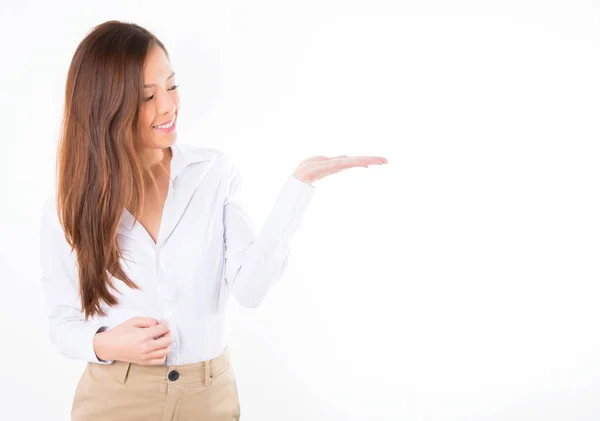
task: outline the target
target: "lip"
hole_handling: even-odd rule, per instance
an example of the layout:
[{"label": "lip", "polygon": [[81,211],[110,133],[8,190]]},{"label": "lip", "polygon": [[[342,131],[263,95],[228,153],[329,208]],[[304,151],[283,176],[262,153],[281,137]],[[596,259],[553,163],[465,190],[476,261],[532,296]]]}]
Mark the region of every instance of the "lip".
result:
[{"label": "lip", "polygon": [[159,131],[163,133],[170,133],[174,131],[175,131],[177,122],[177,117],[174,117],[173,122],[173,123],[170,127],[166,129],[164,128],[152,127],[153,130],[155,130]]}]

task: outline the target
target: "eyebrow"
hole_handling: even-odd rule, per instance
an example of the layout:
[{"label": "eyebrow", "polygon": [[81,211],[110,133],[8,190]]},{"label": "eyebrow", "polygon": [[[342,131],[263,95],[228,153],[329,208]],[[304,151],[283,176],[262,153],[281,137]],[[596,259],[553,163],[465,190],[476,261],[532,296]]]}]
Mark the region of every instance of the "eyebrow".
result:
[{"label": "eyebrow", "polygon": [[[144,87],[145,88],[153,87],[157,85],[155,84],[145,84]],[[167,79],[167,81],[171,79],[175,76],[175,72],[173,72]]]}]

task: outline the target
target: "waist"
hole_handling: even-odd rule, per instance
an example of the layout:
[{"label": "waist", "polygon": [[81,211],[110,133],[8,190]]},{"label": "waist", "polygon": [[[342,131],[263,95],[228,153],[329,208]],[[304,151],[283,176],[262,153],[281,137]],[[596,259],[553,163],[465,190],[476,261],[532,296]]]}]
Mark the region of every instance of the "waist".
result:
[{"label": "waist", "polygon": [[232,370],[229,350],[227,346],[218,357],[207,360],[193,363],[170,365],[142,365],[120,361],[116,361],[111,364],[105,364],[89,363],[87,368],[93,376],[97,378],[109,376],[120,383],[135,386],[153,388],[157,386],[195,384],[207,384],[220,377]]},{"label": "waist", "polygon": [[167,321],[172,337],[171,351],[167,357],[166,365],[186,365],[212,359],[219,356],[226,347],[228,331],[224,312],[197,315],[189,314],[178,317],[164,318],[157,314],[149,314],[138,311],[133,312],[120,310],[112,313],[103,321],[110,329],[135,316],[151,317],[158,321],[162,319]]}]

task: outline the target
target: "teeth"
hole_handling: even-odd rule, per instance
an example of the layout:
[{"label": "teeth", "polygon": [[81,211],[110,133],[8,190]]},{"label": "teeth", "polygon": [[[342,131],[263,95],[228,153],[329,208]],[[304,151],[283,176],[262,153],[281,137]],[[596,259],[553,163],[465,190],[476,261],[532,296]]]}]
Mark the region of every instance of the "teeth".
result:
[{"label": "teeth", "polygon": [[156,128],[168,129],[169,128],[173,125],[174,121],[173,119],[172,121],[166,124],[154,126]]}]

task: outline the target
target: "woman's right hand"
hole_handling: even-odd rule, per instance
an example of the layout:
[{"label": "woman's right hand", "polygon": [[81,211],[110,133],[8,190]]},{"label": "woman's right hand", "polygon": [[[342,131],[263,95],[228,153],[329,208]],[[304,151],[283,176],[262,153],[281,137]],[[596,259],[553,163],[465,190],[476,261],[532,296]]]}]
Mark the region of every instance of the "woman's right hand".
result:
[{"label": "woman's right hand", "polygon": [[105,361],[110,360],[128,362],[143,365],[160,365],[164,363],[172,342],[172,337],[166,322],[159,322],[152,318],[134,317],[111,329],[95,334],[93,341],[93,346],[98,358]]}]

